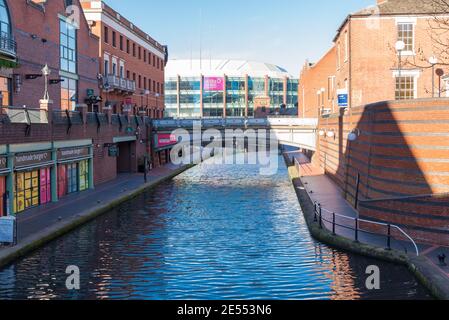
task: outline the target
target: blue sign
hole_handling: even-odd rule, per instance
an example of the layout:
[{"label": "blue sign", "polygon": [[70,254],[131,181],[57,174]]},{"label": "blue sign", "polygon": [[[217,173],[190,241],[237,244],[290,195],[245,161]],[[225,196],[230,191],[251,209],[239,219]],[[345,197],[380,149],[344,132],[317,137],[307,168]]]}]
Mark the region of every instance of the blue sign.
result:
[{"label": "blue sign", "polygon": [[342,92],[337,94],[338,98],[338,106],[341,107],[348,107],[348,93],[346,92]]},{"label": "blue sign", "polygon": [[15,224],[16,222],[15,217],[9,216],[8,217],[4,217],[0,218],[0,242],[3,243],[14,243],[15,228]]}]

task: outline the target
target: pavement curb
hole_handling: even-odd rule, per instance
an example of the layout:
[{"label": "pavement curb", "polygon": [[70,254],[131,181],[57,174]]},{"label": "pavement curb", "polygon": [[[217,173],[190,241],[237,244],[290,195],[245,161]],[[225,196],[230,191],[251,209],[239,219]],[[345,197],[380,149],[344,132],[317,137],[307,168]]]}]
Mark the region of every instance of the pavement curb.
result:
[{"label": "pavement curb", "polygon": [[122,194],[114,200],[106,204],[100,205],[84,211],[69,220],[59,223],[41,231],[41,232],[24,239],[21,243],[13,247],[3,249],[0,253],[0,268],[2,268],[42,247],[46,244],[80,227],[96,218],[117,207],[125,202],[135,198],[141,194],[156,187],[157,186],[162,183],[170,180],[195,166],[193,165],[188,165],[175,170],[169,174],[147,184],[143,184],[138,188]]},{"label": "pavement curb", "polygon": [[425,257],[412,257],[401,253],[395,250],[388,251],[384,249],[356,242],[346,238],[333,234],[326,229],[320,229],[318,225],[313,221],[314,211],[314,205],[312,200],[303,185],[296,168],[292,166],[288,168],[290,178],[293,184],[308,227],[311,234],[315,239],[332,247],[356,254],[389,262],[406,266],[419,282],[428,289],[431,295],[440,300],[449,300],[449,283],[448,279],[437,273],[432,269]]}]

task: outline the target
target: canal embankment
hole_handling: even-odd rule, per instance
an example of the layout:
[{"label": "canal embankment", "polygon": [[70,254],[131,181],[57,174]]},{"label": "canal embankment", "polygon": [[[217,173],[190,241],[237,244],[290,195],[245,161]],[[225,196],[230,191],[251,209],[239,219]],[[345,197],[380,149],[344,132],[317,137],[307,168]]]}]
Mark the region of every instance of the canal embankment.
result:
[{"label": "canal embankment", "polygon": [[35,208],[23,213],[17,217],[18,243],[14,246],[0,247],[0,268],[5,266],[21,258],[42,247],[48,243],[68,233],[117,207],[123,203],[137,197],[141,194],[175,177],[193,167],[193,165],[176,166],[168,163],[166,166],[154,169],[148,175],[146,183],[142,174],[131,174],[123,175],[111,182],[97,186],[95,190],[87,191],[81,194],[75,194],[65,198],[57,203],[53,203],[43,207]]},{"label": "canal embankment", "polygon": [[[326,228],[320,227],[319,221],[316,221],[315,202],[312,198],[310,192],[306,187],[304,177],[300,177],[305,173],[300,173],[298,168],[293,161],[294,156],[284,154],[284,158],[288,168],[289,174],[293,184],[308,227],[311,234],[314,238],[328,245],[345,251],[380,260],[394,263],[406,266],[415,276],[430,292],[436,299],[449,300],[449,275],[444,272],[433,263],[429,258],[424,255],[417,256],[411,252],[406,253],[396,250],[387,250],[383,247],[365,243],[343,236],[336,234]],[[336,193],[333,197],[338,196],[342,196]]]}]

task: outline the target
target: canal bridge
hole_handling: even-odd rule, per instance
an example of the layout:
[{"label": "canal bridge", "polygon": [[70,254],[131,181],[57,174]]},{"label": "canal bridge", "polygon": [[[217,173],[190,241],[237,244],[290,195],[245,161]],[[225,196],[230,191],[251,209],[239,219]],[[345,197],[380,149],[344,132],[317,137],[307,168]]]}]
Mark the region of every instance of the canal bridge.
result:
[{"label": "canal bridge", "polygon": [[209,129],[215,129],[224,133],[227,129],[238,130],[269,130],[276,138],[279,144],[300,148],[312,151],[316,151],[317,139],[318,119],[312,118],[269,118],[265,119],[235,118],[228,118],[226,119],[170,119],[156,120],[152,121],[153,131],[157,134],[170,134],[179,129],[183,129],[189,132],[191,141],[193,140],[193,134],[194,128],[201,128],[202,133]]}]

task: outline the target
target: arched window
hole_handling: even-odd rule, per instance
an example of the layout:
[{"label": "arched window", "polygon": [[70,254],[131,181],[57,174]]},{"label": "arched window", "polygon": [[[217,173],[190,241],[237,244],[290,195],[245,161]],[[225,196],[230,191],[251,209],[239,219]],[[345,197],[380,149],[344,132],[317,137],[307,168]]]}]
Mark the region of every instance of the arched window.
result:
[{"label": "arched window", "polygon": [[7,5],[4,0],[0,0],[0,34],[3,36],[7,36],[9,37],[11,33],[11,29],[9,13]]}]

